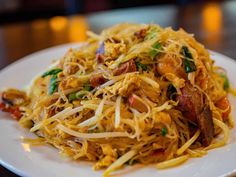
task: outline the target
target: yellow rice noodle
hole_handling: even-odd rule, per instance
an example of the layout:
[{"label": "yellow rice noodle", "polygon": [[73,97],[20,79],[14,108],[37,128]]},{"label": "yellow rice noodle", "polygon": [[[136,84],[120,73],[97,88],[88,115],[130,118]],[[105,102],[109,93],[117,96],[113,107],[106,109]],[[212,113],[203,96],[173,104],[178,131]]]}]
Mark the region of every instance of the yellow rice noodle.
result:
[{"label": "yellow rice noodle", "polygon": [[[157,163],[156,168],[161,169],[176,166],[193,157],[200,157],[207,154],[207,150],[225,145],[229,138],[229,126],[233,128],[233,118],[229,116],[230,104],[226,105],[228,92],[235,93],[232,87],[226,88],[227,84],[226,75],[220,68],[216,66],[208,51],[189,34],[182,29],[175,31],[170,28],[163,28],[154,24],[123,24],[116,25],[103,31],[100,35],[88,31],[88,39],[82,47],[75,49],[69,49],[64,56],[45,71],[51,72],[36,77],[31,83],[27,91],[28,101],[23,104],[19,104],[22,116],[19,122],[23,127],[29,127],[31,132],[35,133],[40,137],[34,140],[27,139],[25,140],[33,145],[48,143],[54,146],[63,154],[76,160],[95,161],[94,170],[105,169],[104,176],[108,176],[115,170],[127,164],[140,163],[144,164]],[[201,100],[196,104],[207,104],[203,107],[209,106],[212,116],[214,128],[213,140],[205,147],[202,140],[204,135],[202,127],[190,120],[179,107],[180,102],[179,97],[188,85],[202,96]],[[102,78],[96,80],[97,75]]]}]

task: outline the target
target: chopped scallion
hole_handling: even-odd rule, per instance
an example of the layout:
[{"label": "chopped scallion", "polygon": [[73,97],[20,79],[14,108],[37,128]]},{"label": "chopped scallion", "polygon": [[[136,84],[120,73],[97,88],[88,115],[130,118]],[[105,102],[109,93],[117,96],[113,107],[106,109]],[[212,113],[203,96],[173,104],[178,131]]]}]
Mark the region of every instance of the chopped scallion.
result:
[{"label": "chopped scallion", "polygon": [[56,90],[58,86],[57,77],[57,75],[53,75],[50,80],[49,89],[48,91],[49,95],[52,95]]},{"label": "chopped scallion", "polygon": [[152,46],[152,48],[149,53],[150,57],[153,59],[159,54],[162,47],[161,43],[157,42],[155,42]]},{"label": "chopped scallion", "polygon": [[148,66],[144,64],[139,61],[136,61],[135,63],[138,70],[148,71],[149,70]]},{"label": "chopped scallion", "polygon": [[62,72],[62,69],[58,68],[54,69],[53,69],[46,72],[42,75],[43,78],[50,75],[56,75],[60,72]]},{"label": "chopped scallion", "polygon": [[230,86],[230,83],[228,78],[226,74],[222,73],[221,73],[218,75],[224,79],[224,86],[223,84],[224,90],[228,90]]},{"label": "chopped scallion", "polygon": [[192,55],[189,50],[188,47],[184,46],[183,46],[181,50],[181,53],[184,57],[183,61],[185,72],[188,73],[196,71],[197,69],[193,59]]},{"label": "chopped scallion", "polygon": [[162,136],[166,136],[167,132],[167,128],[163,127],[161,130],[161,132]]},{"label": "chopped scallion", "polygon": [[85,91],[90,91],[94,88],[89,84],[88,83],[83,86],[83,87]]}]

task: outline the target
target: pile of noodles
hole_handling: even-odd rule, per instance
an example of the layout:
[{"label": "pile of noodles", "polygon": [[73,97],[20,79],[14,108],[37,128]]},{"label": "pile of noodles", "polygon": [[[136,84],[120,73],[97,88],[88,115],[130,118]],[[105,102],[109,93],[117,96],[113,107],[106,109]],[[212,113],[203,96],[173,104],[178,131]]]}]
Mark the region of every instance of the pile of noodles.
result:
[{"label": "pile of noodles", "polygon": [[[221,146],[227,142],[229,134],[229,128],[232,123],[232,119],[228,117],[227,121],[223,121],[222,112],[228,111],[215,106],[219,98],[227,97],[227,92],[224,88],[225,80],[219,73],[225,72],[219,67],[214,66],[214,62],[210,57],[209,52],[190,35],[181,29],[176,32],[170,28],[163,28],[154,24],[120,24],[104,30],[100,35],[88,32],[89,38],[83,46],[76,49],[69,49],[65,56],[54,63],[47,71],[54,69],[59,71],[52,82],[52,74],[44,77],[38,75],[31,84],[27,91],[29,103],[19,108],[24,113],[19,122],[25,127],[29,127],[31,132],[35,132],[40,138],[28,141],[32,144],[38,144],[49,143],[56,147],[62,154],[77,160],[87,160],[96,162],[93,169],[106,168],[105,175],[126,164],[143,163],[141,164],[157,163],[157,167],[164,168],[179,164],[191,157],[199,157],[207,154],[207,150]],[[176,107],[179,101],[168,98],[166,94],[169,85],[172,84],[176,90],[176,94],[180,94],[187,81],[207,97],[212,114],[215,131],[214,139],[209,146],[204,147],[199,139],[200,129],[192,132],[188,121]],[[161,68],[163,70],[183,68],[183,54],[181,50],[183,46],[187,47],[196,66],[196,71],[187,73],[187,79],[179,77],[173,72],[157,73],[156,66],[160,61],[171,62],[172,68]],[[134,72],[126,72],[119,75],[114,75],[114,70],[124,63],[133,59],[141,63],[140,68]],[[127,98],[134,87],[138,94],[137,99],[146,107],[148,111],[140,111],[133,108],[127,103]],[[96,87],[90,87],[90,77],[95,74],[100,74],[105,78],[105,82]],[[219,134],[223,134],[222,138],[217,138]],[[103,62],[99,62],[102,57]],[[52,86],[53,82],[57,84]]]}]

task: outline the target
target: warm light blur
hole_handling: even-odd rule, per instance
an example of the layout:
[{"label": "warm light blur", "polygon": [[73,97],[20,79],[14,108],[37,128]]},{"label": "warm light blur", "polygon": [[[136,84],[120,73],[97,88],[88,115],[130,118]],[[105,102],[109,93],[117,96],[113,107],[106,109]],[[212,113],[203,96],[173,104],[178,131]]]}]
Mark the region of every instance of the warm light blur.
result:
[{"label": "warm light blur", "polygon": [[215,3],[211,3],[207,5],[206,5],[203,10],[203,26],[204,30],[210,33],[217,33],[221,31],[222,25],[222,13],[220,7],[220,5]]},{"label": "warm light blur", "polygon": [[68,23],[68,22],[67,18],[59,16],[55,16],[57,17],[53,17],[49,20],[49,24],[52,30],[55,31],[60,31],[66,28],[66,27]]},{"label": "warm light blur", "polygon": [[31,152],[30,145],[27,143],[21,143],[22,146],[25,152]]},{"label": "warm light blur", "polygon": [[47,20],[37,19],[39,20],[36,20],[32,21],[31,25],[34,31],[35,30],[45,30],[48,26]]},{"label": "warm light blur", "polygon": [[69,40],[72,42],[82,41],[86,40],[86,32],[88,28],[88,25],[86,20],[85,17],[79,16],[74,16],[70,18],[69,31]]}]

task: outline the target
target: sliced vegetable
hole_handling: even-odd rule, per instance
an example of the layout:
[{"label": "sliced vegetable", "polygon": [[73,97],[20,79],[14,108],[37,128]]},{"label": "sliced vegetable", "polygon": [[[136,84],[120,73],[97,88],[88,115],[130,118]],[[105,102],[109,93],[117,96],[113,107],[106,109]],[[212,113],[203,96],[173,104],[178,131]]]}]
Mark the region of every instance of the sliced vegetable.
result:
[{"label": "sliced vegetable", "polygon": [[167,132],[167,128],[163,127],[161,130],[161,132],[162,136],[166,136]]},{"label": "sliced vegetable", "polygon": [[53,75],[50,80],[49,89],[48,91],[49,95],[52,95],[56,90],[58,86],[57,77],[57,75]]},{"label": "sliced vegetable", "polygon": [[223,85],[224,89],[224,90],[228,90],[230,86],[229,80],[226,74],[222,73],[221,73],[218,75],[224,79],[224,87]]},{"label": "sliced vegetable", "polygon": [[70,102],[75,100],[80,99],[88,93],[88,91],[84,90],[80,90],[82,91],[76,92],[69,94],[68,98]]},{"label": "sliced vegetable", "polygon": [[68,98],[70,102],[77,99],[76,94],[76,92],[74,93],[69,94]]},{"label": "sliced vegetable", "polygon": [[152,48],[149,53],[150,57],[153,59],[159,54],[162,47],[161,43],[157,42],[155,42],[152,46]]},{"label": "sliced vegetable", "polygon": [[48,71],[44,73],[41,77],[43,77],[43,78],[50,75],[56,75],[61,72],[62,72],[62,69],[58,68],[54,69]]},{"label": "sliced vegetable", "polygon": [[70,135],[83,139],[93,139],[104,138],[121,137],[128,137],[128,134],[125,132],[110,132],[94,133],[82,133],[77,131],[71,130],[73,129],[68,128],[61,124],[60,124],[56,126],[58,127],[57,128]]},{"label": "sliced vegetable", "polygon": [[181,50],[181,54],[185,57],[184,58],[183,62],[185,71],[187,73],[193,72],[197,70],[197,68],[194,62],[192,55],[189,50],[188,48],[189,47],[183,46]]},{"label": "sliced vegetable", "polygon": [[176,98],[177,91],[173,84],[170,84],[167,89],[167,97],[171,100],[175,100]]},{"label": "sliced vegetable", "polygon": [[83,88],[85,91],[89,91],[93,90],[93,87],[88,83],[86,83],[83,87]]},{"label": "sliced vegetable", "polygon": [[51,79],[50,80],[48,91],[48,94],[51,95],[55,92],[58,86],[57,78],[57,74],[63,71],[61,70],[63,69],[57,68],[56,69],[52,69],[44,73],[41,77],[43,77],[43,78],[47,76],[52,75]]},{"label": "sliced vegetable", "polygon": [[138,70],[147,71],[149,70],[148,66],[144,64],[139,61],[136,61],[135,63]]},{"label": "sliced vegetable", "polygon": [[154,29],[151,29],[145,37],[145,40],[147,40],[155,38],[158,32],[158,29],[156,28],[152,28]]},{"label": "sliced vegetable", "polygon": [[168,160],[158,163],[156,166],[158,169],[163,169],[172,167],[177,166],[182,163],[186,161],[187,159],[188,161],[189,155],[184,155],[182,156],[181,156]]},{"label": "sliced vegetable", "polygon": [[105,99],[103,99],[99,104],[95,112],[95,115],[88,119],[82,122],[77,126],[81,127],[90,126],[96,124],[99,120],[100,122],[102,112],[103,112],[104,105],[105,103]]},{"label": "sliced vegetable", "polygon": [[129,151],[120,157],[113,163],[107,168],[103,175],[104,177],[108,177],[112,171],[113,172],[116,169],[120,167],[126,162],[130,160],[137,152],[135,150],[131,150]]}]

